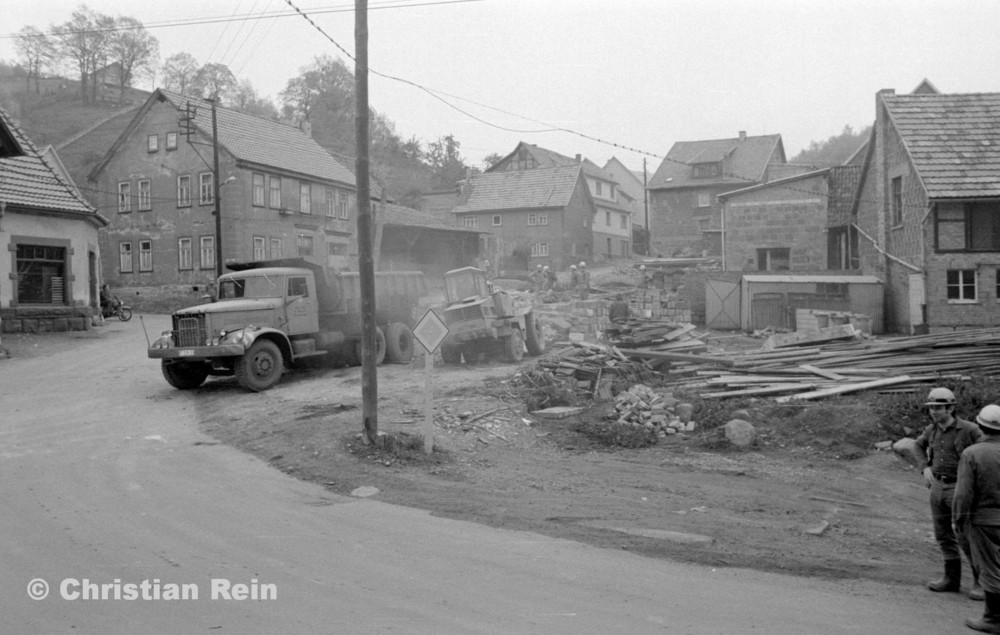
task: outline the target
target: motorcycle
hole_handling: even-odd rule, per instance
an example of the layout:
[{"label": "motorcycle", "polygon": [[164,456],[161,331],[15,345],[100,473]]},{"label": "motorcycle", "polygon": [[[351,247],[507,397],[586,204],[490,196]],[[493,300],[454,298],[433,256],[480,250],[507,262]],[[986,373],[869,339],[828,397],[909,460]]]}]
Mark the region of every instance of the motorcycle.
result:
[{"label": "motorcycle", "polygon": [[129,321],[132,317],[132,308],[124,304],[118,296],[113,296],[112,302],[102,310],[102,314],[105,319],[117,316],[119,320],[124,322]]}]

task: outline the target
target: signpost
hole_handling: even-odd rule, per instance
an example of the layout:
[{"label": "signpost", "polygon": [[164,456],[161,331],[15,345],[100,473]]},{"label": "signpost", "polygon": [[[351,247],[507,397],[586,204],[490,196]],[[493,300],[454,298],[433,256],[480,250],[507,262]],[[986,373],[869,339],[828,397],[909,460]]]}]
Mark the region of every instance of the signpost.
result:
[{"label": "signpost", "polygon": [[429,309],[413,328],[412,333],[414,337],[426,351],[425,360],[425,407],[424,430],[424,452],[430,455],[433,451],[433,405],[432,374],[434,353],[449,333],[448,327],[433,310]]}]

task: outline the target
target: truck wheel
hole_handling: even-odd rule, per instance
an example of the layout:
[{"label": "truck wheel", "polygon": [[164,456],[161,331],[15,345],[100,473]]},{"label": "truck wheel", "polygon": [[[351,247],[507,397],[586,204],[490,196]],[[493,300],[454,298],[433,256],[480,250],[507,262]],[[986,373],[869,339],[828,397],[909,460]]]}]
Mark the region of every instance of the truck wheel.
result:
[{"label": "truck wheel", "polygon": [[520,330],[514,329],[512,333],[504,341],[504,349],[506,360],[510,362],[518,362],[522,360],[524,353],[524,349],[525,345],[523,337]]},{"label": "truck wheel", "polygon": [[440,350],[442,361],[447,364],[459,364],[462,358],[461,349],[457,346],[450,344],[441,344]]},{"label": "truck wheel", "polygon": [[164,359],[161,364],[161,370],[164,377],[169,384],[173,387],[180,390],[187,390],[194,389],[202,385],[209,374],[210,368],[208,364],[197,362],[171,362]]},{"label": "truck wheel", "polygon": [[414,344],[412,334],[410,330],[404,323],[390,323],[385,334],[386,344],[386,357],[390,363],[407,363],[411,361],[414,351]]},{"label": "truck wheel", "polygon": [[525,342],[527,347],[527,351],[530,356],[537,356],[544,353],[546,344],[540,320],[532,311],[525,315]]},{"label": "truck wheel", "polygon": [[[376,365],[380,365],[384,362],[386,355],[386,339],[381,327],[376,327]],[[360,364],[363,359],[363,345],[362,340],[360,337],[355,344],[355,353]]]},{"label": "truck wheel", "polygon": [[238,383],[246,389],[256,392],[267,390],[277,384],[280,379],[283,369],[283,358],[277,345],[270,340],[262,339],[253,343],[249,350],[236,362],[235,373]]}]

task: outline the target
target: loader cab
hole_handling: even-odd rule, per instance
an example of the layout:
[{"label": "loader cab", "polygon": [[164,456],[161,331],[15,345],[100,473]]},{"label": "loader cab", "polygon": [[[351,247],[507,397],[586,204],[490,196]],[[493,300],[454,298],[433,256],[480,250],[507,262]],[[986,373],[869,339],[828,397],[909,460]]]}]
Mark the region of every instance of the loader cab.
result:
[{"label": "loader cab", "polygon": [[488,285],[485,274],[482,270],[474,267],[466,267],[445,273],[446,297],[448,304],[454,304],[488,297],[491,293],[490,285]]}]

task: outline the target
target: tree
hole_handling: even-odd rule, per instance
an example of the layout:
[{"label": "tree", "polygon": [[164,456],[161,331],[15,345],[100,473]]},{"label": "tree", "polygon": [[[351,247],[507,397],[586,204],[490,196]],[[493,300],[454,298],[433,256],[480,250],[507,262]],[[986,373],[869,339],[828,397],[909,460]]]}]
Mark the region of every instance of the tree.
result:
[{"label": "tree", "polygon": [[825,141],[819,142],[815,141],[811,142],[808,148],[804,149],[797,155],[791,159],[791,163],[801,163],[810,164],[820,167],[826,167],[840,165],[854,154],[868,138],[871,130],[871,125],[866,127],[855,133],[850,125],[846,125],[840,135],[832,136]]},{"label": "tree", "polygon": [[166,58],[161,69],[163,88],[184,95],[188,95],[188,91],[192,89],[199,69],[199,64],[193,56],[185,52],[180,52]]},{"label": "tree", "polygon": [[26,80],[26,92],[30,91],[31,78],[35,79],[35,93],[40,94],[40,80],[43,69],[51,63],[56,56],[56,50],[54,42],[38,29],[32,26],[25,26],[18,33],[15,44],[27,71]]},{"label": "tree", "polygon": [[62,25],[52,28],[58,40],[60,53],[66,58],[76,63],[80,76],[81,100],[85,103],[96,100],[97,84],[96,72],[104,63],[107,57],[109,36],[114,26],[114,18],[93,11],[85,5],[81,6],[71,14],[71,19]]},{"label": "tree", "polygon": [[482,163],[485,171],[490,169],[497,165],[505,156],[495,152],[487,155],[483,158]]},{"label": "tree", "polygon": [[247,114],[267,119],[278,120],[278,111],[274,104],[269,100],[260,96],[256,91],[249,80],[245,79],[239,82],[234,91],[229,105],[232,109]]},{"label": "tree", "polygon": [[108,56],[111,61],[119,64],[118,74],[119,92],[119,102],[124,101],[124,92],[126,88],[131,87],[135,77],[152,70],[159,56],[159,41],[147,31],[139,20],[131,17],[119,17],[115,23],[116,30],[110,34],[108,45]]},{"label": "tree", "polygon": [[314,136],[320,144],[346,154],[353,154],[355,149],[354,115],[355,111],[355,84],[353,75],[342,60],[323,55],[315,58],[310,65],[300,68],[300,75],[290,80],[280,95],[283,117],[295,124],[308,119],[313,125]]},{"label": "tree", "polygon": [[208,99],[216,100],[220,103],[229,103],[236,90],[237,82],[234,75],[226,65],[218,63],[207,63],[199,69],[196,75],[192,89],[195,95]]},{"label": "tree", "polygon": [[450,134],[443,137],[439,137],[437,141],[429,143],[426,158],[433,175],[434,185],[438,187],[449,187],[466,177],[469,169],[460,155],[460,143]]}]

